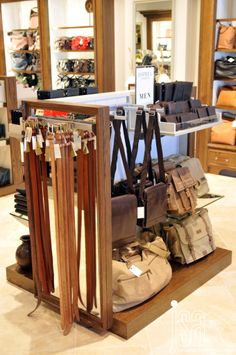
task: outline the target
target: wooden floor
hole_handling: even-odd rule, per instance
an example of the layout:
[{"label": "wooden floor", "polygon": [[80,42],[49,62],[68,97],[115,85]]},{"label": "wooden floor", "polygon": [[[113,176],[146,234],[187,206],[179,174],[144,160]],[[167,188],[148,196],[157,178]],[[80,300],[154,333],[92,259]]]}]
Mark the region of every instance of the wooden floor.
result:
[{"label": "wooden floor", "polygon": [[[171,301],[173,300],[180,301],[213,277],[225,268],[231,264],[232,256],[232,252],[229,250],[217,248],[214,252],[201,260],[188,266],[173,264],[173,276],[168,286],[167,286],[158,294],[149,300],[139,306],[133,308],[119,313],[114,313],[113,318],[113,325],[111,331],[116,334],[126,339],[129,338],[153,321],[169,309],[171,308]],[[34,284],[30,273],[18,273],[16,264],[6,267],[7,280],[12,283],[30,292],[34,292]],[[57,306],[55,310],[58,310],[59,302],[57,301]]]}]

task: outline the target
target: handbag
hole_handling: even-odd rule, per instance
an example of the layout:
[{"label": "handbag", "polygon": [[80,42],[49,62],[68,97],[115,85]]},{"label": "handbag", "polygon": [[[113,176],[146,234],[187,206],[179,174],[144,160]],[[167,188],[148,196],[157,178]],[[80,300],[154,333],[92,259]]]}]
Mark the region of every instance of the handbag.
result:
[{"label": "handbag", "polygon": [[200,259],[205,256],[212,252],[216,249],[212,231],[212,226],[209,218],[207,209],[202,209],[199,213],[188,217],[180,221],[175,221],[171,222],[163,227],[164,231],[165,231],[167,244],[174,260],[182,264],[188,264]]},{"label": "handbag", "polygon": [[223,123],[211,129],[211,143],[226,144],[234,146],[236,143],[236,132],[235,128],[232,127],[232,122],[227,121],[223,121]]},{"label": "handbag", "polygon": [[29,27],[32,28],[37,28],[38,26],[38,9],[37,7],[33,7],[30,12]]},{"label": "handbag", "polygon": [[187,156],[178,154],[176,155],[171,155],[164,160],[175,164],[176,168],[177,166],[188,167],[191,174],[196,181],[197,183],[195,189],[196,187],[197,193],[197,197],[201,197],[209,192],[209,188],[207,180],[205,176],[205,174],[200,161],[198,158],[191,158]]},{"label": "handbag", "polygon": [[0,168],[0,186],[4,186],[10,184],[10,169],[5,168],[1,167]]},{"label": "handbag", "polygon": [[26,32],[12,32],[10,36],[10,49],[14,51],[17,50],[26,50],[29,48],[29,44]]},{"label": "handbag", "polygon": [[26,68],[28,64],[28,60],[29,56],[28,53],[13,53],[11,54],[12,68],[18,70],[22,70],[26,69]]},{"label": "handbag", "polygon": [[74,50],[83,50],[92,49],[93,47],[93,41],[92,37],[77,36],[72,38],[71,49]]},{"label": "handbag", "polygon": [[219,94],[217,100],[217,106],[227,106],[236,108],[236,85],[228,85],[220,88]]},{"label": "handbag", "polygon": [[67,37],[66,36],[58,38],[55,42],[55,48],[58,50],[71,50],[72,39],[71,37]]},{"label": "handbag", "polygon": [[[120,247],[135,240],[136,238],[136,231],[137,209],[137,199],[133,192],[132,178],[131,175],[126,158],[124,147],[121,138],[120,131],[122,126],[125,135],[127,138],[128,133],[125,121],[117,120],[114,119],[112,122],[114,128],[115,134],[112,158],[111,167],[111,185],[113,189],[112,206],[112,244],[113,248]],[[124,195],[114,196],[114,191],[118,191],[114,187],[114,181],[118,155],[119,149],[126,174],[127,178],[127,189],[124,190]]]},{"label": "handbag", "polygon": [[[194,212],[197,204],[197,193],[195,187],[197,182],[191,175],[188,167],[179,167],[170,170],[166,170],[167,180],[168,181],[167,186],[167,213],[171,215],[180,216],[185,214],[188,212]],[[157,177],[159,173],[159,163],[158,165],[154,165],[153,169]]]},{"label": "handbag", "polygon": [[235,79],[236,77],[236,57],[230,56],[228,56],[223,59],[216,60],[215,63],[215,78],[226,78]]},{"label": "handbag", "polygon": [[188,167],[191,174],[196,181],[197,183],[195,187],[197,193],[197,197],[201,197],[208,193],[209,191],[209,186],[203,169],[200,160],[197,158],[187,158],[189,159],[183,161],[181,164],[182,167]]},{"label": "handbag", "polygon": [[217,48],[220,49],[234,49],[236,46],[236,27],[235,27],[231,25],[227,26],[223,25],[220,25],[218,35],[218,43]]},{"label": "handbag", "polygon": [[[145,110],[137,110],[135,133],[133,147],[131,157],[131,172],[133,177],[135,177],[134,163],[136,159],[141,128],[141,123],[143,122],[145,142],[145,150],[143,162],[141,169],[140,181],[136,186],[136,191],[138,199],[138,206],[143,208],[143,216],[137,220],[137,224],[142,227],[148,228],[158,223],[165,221],[166,217],[167,201],[167,194],[166,196],[167,187],[165,179],[165,175],[163,161],[163,154],[162,150],[160,132],[156,110],[150,110],[149,116],[148,126],[146,130],[145,115]],[[154,181],[154,178],[152,170],[151,155],[151,150],[153,134],[155,132],[155,140],[160,170],[159,178]]]},{"label": "handbag", "polygon": [[162,238],[158,237],[152,242],[141,245],[141,253],[129,253],[132,255],[123,257],[123,261],[112,260],[112,278],[113,300],[113,312],[119,312],[132,307],[141,303],[153,296],[163,289],[168,284],[171,279],[172,275],[171,267],[167,259],[169,255],[169,252]]}]

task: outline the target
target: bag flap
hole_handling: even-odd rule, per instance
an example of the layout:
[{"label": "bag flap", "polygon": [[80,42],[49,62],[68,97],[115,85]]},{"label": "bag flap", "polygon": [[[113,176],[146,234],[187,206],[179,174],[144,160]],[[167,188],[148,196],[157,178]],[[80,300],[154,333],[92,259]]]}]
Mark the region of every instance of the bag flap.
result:
[{"label": "bag flap", "polygon": [[181,163],[182,167],[188,167],[192,176],[197,180],[198,184],[200,184],[206,181],[207,181],[205,174],[200,161],[198,158],[191,158]]},{"label": "bag flap", "polygon": [[179,223],[174,224],[174,226],[179,236],[181,243],[185,244],[186,245],[192,244],[193,245],[199,240],[203,238],[208,238],[208,233],[206,229],[206,226],[202,218],[197,215],[196,215],[188,217],[185,221],[184,220],[181,224]]},{"label": "bag flap", "polygon": [[191,174],[189,168],[187,167],[180,167],[182,168],[177,168],[179,176],[181,180],[182,181],[185,188],[189,188],[194,186],[196,185],[196,181],[195,180]]},{"label": "bag flap", "polygon": [[178,170],[183,168],[175,168],[177,169],[173,169],[170,173],[171,178],[172,176],[172,181],[176,191],[179,192],[184,190],[185,188],[185,187],[181,178],[180,177],[179,172]]},{"label": "bag flap", "polygon": [[115,197],[112,198],[112,237],[113,247],[119,247],[135,240],[136,236],[136,231],[137,209],[137,200],[136,196],[131,194]]}]

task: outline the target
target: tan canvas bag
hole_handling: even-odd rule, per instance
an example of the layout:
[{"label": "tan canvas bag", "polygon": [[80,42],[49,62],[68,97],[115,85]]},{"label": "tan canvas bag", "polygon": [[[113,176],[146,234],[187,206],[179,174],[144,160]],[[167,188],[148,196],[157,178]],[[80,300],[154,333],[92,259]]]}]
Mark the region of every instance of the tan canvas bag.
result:
[{"label": "tan canvas bag", "polygon": [[188,212],[194,212],[195,208],[197,204],[197,195],[195,187],[196,185],[196,181],[191,175],[188,167],[179,167],[167,172],[168,177],[167,198],[167,213],[175,215],[182,215]]},{"label": "tan canvas bag", "polygon": [[190,171],[191,174],[197,182],[196,187],[197,192],[197,196],[200,197],[208,193],[209,192],[209,188],[207,180],[203,169],[200,160],[197,158],[189,158],[181,163],[181,166],[184,167],[188,167]]},{"label": "tan canvas bag", "polygon": [[[143,247],[142,255],[140,256],[131,257],[126,263],[114,260],[112,261],[113,275],[113,311],[118,312],[127,309],[143,302],[157,293],[168,284],[172,276],[172,272],[171,267],[167,259],[169,255],[169,252],[161,237],[156,237],[155,241],[150,243],[146,243]],[[135,271],[139,270],[140,274],[138,277],[131,271],[134,267]]]},{"label": "tan canvas bag", "polygon": [[197,260],[207,255],[216,249],[213,236],[211,223],[209,218],[207,209],[202,209],[200,213],[188,217],[181,221],[172,223],[163,227],[166,233],[167,241],[168,246],[175,261],[179,262],[182,264],[188,264]]}]

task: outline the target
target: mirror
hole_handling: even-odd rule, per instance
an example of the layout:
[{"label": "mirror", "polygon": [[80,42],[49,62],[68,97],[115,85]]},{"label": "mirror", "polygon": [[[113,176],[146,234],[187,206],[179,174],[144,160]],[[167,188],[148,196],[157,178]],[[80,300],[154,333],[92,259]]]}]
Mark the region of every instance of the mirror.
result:
[{"label": "mirror", "polygon": [[135,24],[136,32],[136,65],[153,65],[155,69],[156,82],[171,81],[172,71],[172,43],[173,39],[172,34],[172,1],[161,1],[140,2],[136,2],[135,10],[136,18]]}]

